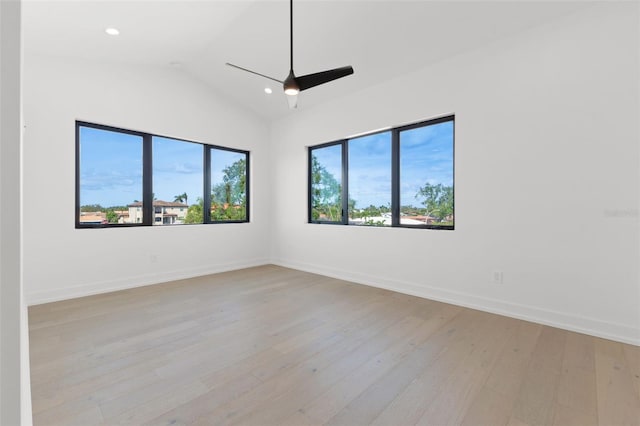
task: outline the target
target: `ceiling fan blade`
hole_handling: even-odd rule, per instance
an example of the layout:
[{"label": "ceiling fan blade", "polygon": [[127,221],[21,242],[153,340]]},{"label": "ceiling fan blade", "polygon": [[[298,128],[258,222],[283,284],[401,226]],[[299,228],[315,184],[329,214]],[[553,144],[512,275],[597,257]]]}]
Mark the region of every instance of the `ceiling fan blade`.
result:
[{"label": "ceiling fan blade", "polygon": [[288,103],[290,109],[296,109],[297,107],[297,105],[298,95],[286,95],[286,96]]},{"label": "ceiling fan blade", "polygon": [[277,79],[257,72],[238,66],[227,62],[226,65],[243,71],[247,72],[266,78],[277,82],[283,85],[283,81]]},{"label": "ceiling fan blade", "polygon": [[354,73],[352,66],[347,66],[343,67],[306,75],[297,77],[295,79],[301,91],[326,83],[352,74]]}]

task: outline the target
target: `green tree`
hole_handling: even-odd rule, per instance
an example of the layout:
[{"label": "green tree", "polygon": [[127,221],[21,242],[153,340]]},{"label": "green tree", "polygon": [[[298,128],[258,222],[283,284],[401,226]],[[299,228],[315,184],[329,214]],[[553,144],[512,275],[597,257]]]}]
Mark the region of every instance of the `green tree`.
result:
[{"label": "green tree", "polygon": [[108,209],[106,212],[106,218],[108,223],[118,223],[118,214],[112,209]]},{"label": "green tree", "polygon": [[90,205],[84,205],[80,207],[81,212],[99,212],[105,209],[99,204],[92,204]]},{"label": "green tree", "polygon": [[176,195],[174,198],[174,202],[176,202],[188,204],[188,196],[186,192],[185,192],[182,194]]},{"label": "green tree", "polygon": [[381,215],[380,209],[372,204],[368,207],[366,207],[363,211],[363,217],[367,218],[379,216]]},{"label": "green tree", "polygon": [[358,211],[356,211],[356,205],[357,201],[349,197],[348,202],[348,214],[350,219],[354,219],[360,217]]},{"label": "green tree", "polygon": [[241,159],[224,168],[222,182],[212,186],[211,197],[211,219],[215,221],[224,220],[244,220],[246,216],[246,159]]},{"label": "green tree", "polygon": [[211,211],[211,220],[214,221],[237,220],[242,220],[246,219],[246,207],[242,205],[234,205],[224,204],[222,205],[216,205]]},{"label": "green tree", "polygon": [[185,224],[194,224],[203,223],[203,207],[204,203],[202,198],[198,197],[195,204],[189,206],[184,221]]},{"label": "green tree", "polygon": [[453,215],[453,187],[440,184],[433,185],[427,182],[424,187],[421,187],[416,195],[416,199],[423,199],[422,203],[423,203],[426,209],[425,214],[435,218],[442,222],[447,218]]},{"label": "green tree", "polygon": [[312,168],[311,172],[312,182],[312,218],[316,220],[320,219],[332,221],[341,221],[341,186],[333,175],[319,162],[315,156],[312,156]]}]

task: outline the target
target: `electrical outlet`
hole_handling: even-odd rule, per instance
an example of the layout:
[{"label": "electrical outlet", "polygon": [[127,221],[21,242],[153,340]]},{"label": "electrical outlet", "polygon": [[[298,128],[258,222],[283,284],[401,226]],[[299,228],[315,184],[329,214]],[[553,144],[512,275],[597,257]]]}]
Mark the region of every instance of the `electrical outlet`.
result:
[{"label": "electrical outlet", "polygon": [[496,270],[492,272],[492,283],[495,284],[503,284],[503,271]]}]

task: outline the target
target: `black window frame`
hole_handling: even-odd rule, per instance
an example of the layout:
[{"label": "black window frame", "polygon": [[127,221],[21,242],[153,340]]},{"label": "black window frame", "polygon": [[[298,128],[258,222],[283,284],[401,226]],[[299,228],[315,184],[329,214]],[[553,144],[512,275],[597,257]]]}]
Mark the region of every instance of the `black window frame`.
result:
[{"label": "black window frame", "polygon": [[[246,204],[245,219],[237,220],[223,220],[211,221],[210,209],[203,208],[203,223],[172,225],[170,227],[196,225],[239,223],[250,223],[250,151],[210,144],[179,138],[126,129],[112,126],[76,120],[75,125],[75,229],[113,228],[123,228],[147,226],[153,226],[154,222],[153,189],[153,137],[157,137],[201,145],[203,149],[203,207],[211,204],[211,153],[213,149],[240,153],[245,155],[246,167]],[[81,211],[80,188],[81,183],[80,168],[80,129],[83,127],[91,128],[141,137],[143,144],[142,167],[142,180],[143,184],[142,205],[143,218],[142,222],[117,224],[89,224],[80,222]]]},{"label": "black window frame", "polygon": [[[307,186],[308,200],[308,224],[350,225],[348,213],[349,191],[348,144],[350,140],[382,133],[391,132],[391,209],[392,221],[391,226],[385,226],[384,228],[432,229],[439,230],[454,230],[456,218],[455,207],[455,114],[451,114],[440,117],[362,134],[351,137],[308,147],[308,169],[307,176],[308,182]],[[400,134],[405,131],[438,124],[452,121],[452,150],[453,156],[452,160],[453,186],[453,225],[435,225],[431,224],[417,225],[400,224],[400,213]],[[313,220],[312,168],[312,162],[313,150],[340,145],[342,149],[341,186],[341,205],[342,212],[341,221]],[[362,225],[351,225],[352,226],[364,227]]]},{"label": "black window frame", "polygon": [[246,176],[245,183],[246,196],[245,219],[239,220],[211,220],[211,212],[210,208],[203,211],[203,220],[205,224],[238,223],[245,223],[249,222],[250,206],[250,158],[249,151],[233,148],[224,147],[216,145],[208,145],[204,156],[205,172],[205,188],[209,188],[205,192],[203,200],[204,200],[204,205],[211,206],[211,190],[212,186],[211,177],[211,151],[215,149],[243,154],[245,155]]},{"label": "black window frame", "polygon": [[[345,154],[346,146],[344,140],[340,140],[321,144],[316,146],[309,147],[308,164],[308,219],[309,223],[315,223],[337,225],[345,224],[345,220],[348,220],[348,213],[345,209],[345,196],[348,196],[348,186],[344,180],[347,165],[344,159],[348,156]],[[312,152],[313,150],[326,148],[341,145],[341,155],[342,159],[341,164],[341,168],[342,180],[340,184],[341,186],[341,221],[317,220],[313,220],[312,214],[313,208],[312,181]],[[348,199],[347,201],[347,208],[348,206]]]}]

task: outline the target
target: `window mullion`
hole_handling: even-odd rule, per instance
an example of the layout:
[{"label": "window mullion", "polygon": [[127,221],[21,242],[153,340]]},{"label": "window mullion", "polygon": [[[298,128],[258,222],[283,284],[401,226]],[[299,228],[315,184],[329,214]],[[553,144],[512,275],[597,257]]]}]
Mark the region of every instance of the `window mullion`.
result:
[{"label": "window mullion", "polygon": [[211,147],[203,145],[204,149],[203,162],[204,171],[203,200],[203,223],[211,223],[211,190],[212,186],[211,179]]},{"label": "window mullion", "polygon": [[348,152],[347,145],[348,141],[345,140],[341,142],[342,148],[342,224],[347,225],[349,212],[348,211],[349,194],[348,181]]},{"label": "window mullion", "polygon": [[392,226],[400,226],[400,154],[399,131],[395,128],[392,132],[391,169],[391,202],[392,222]]},{"label": "window mullion", "polygon": [[153,169],[152,140],[152,136],[146,133],[143,137],[143,219],[142,224],[148,226],[153,225],[155,215],[153,203],[154,194],[153,193],[153,180],[152,173]]}]

